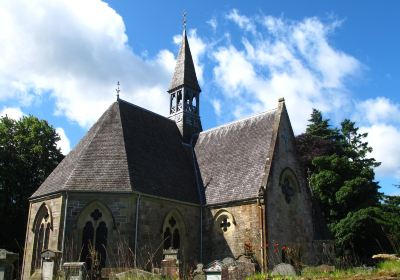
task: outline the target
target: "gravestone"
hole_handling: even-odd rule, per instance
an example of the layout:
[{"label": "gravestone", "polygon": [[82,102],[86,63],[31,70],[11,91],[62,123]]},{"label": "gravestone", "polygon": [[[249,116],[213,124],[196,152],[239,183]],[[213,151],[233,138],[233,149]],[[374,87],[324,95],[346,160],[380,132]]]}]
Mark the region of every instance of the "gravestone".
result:
[{"label": "gravestone", "polygon": [[221,261],[216,260],[216,261],[211,262],[204,271],[206,275],[206,279],[209,280],[219,280],[226,279],[227,269]]},{"label": "gravestone", "polygon": [[274,276],[295,276],[296,274],[295,268],[290,264],[282,263],[280,263],[273,268],[271,275]]},{"label": "gravestone", "polygon": [[178,257],[179,250],[177,249],[167,249],[163,251],[164,258],[161,262],[161,264],[162,276],[167,277],[174,279],[179,277],[179,271],[180,273],[179,266],[180,263]]},{"label": "gravestone", "polygon": [[42,280],[51,280],[53,279],[54,271],[55,273],[54,268],[57,267],[59,256],[61,252],[53,250],[47,249],[43,251],[42,251],[41,255],[42,261]]},{"label": "gravestone", "polygon": [[63,269],[65,277],[65,280],[82,280],[86,279],[86,266],[85,262],[67,262],[63,264]]},{"label": "gravestone", "polygon": [[11,280],[13,279],[14,265],[15,262],[18,258],[18,254],[10,252],[4,249],[0,249],[0,280]]}]

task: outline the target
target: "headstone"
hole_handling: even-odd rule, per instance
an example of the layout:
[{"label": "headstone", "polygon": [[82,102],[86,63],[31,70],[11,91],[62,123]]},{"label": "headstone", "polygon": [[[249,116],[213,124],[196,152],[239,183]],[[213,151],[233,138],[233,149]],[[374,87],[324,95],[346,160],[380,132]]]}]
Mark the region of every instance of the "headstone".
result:
[{"label": "headstone", "polygon": [[14,262],[18,259],[18,254],[10,252],[4,249],[0,249],[0,280],[9,280],[13,279],[14,266]]},{"label": "headstone", "polygon": [[63,268],[65,277],[65,280],[81,280],[86,279],[86,266],[85,262],[68,262],[63,264]]},{"label": "headstone", "polygon": [[232,278],[230,275],[229,279],[246,279],[246,277],[249,277],[255,274],[255,264],[250,262],[244,262],[236,261],[235,264],[235,274],[232,274]]},{"label": "headstone", "polygon": [[179,271],[180,273],[179,267],[180,261],[179,263],[178,255],[179,251],[176,249],[167,249],[163,251],[164,258],[161,262],[161,264],[162,276],[167,277],[174,279],[175,279],[179,277]]},{"label": "headstone", "polygon": [[42,280],[51,280],[53,279],[54,265],[54,261],[52,260],[43,260],[42,265]]},{"label": "headstone", "polygon": [[221,280],[226,278],[223,278],[223,274],[225,275],[227,271],[226,267],[224,267],[222,262],[218,261],[214,261],[210,263],[204,271],[206,275],[206,279],[209,280]]},{"label": "headstone", "polygon": [[60,257],[61,252],[55,250],[47,249],[41,252],[42,264],[42,280],[52,280],[53,278],[54,272],[54,268],[56,267],[55,263],[58,263],[59,255]]},{"label": "headstone", "polygon": [[271,275],[274,276],[295,276],[296,274],[295,268],[290,264],[282,263],[280,263],[273,268]]}]

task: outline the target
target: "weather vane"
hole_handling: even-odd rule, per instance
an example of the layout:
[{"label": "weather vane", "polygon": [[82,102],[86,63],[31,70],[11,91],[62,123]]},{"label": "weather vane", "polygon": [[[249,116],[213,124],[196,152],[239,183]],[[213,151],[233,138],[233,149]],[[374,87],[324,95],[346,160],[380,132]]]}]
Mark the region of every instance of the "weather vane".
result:
[{"label": "weather vane", "polygon": [[120,86],[120,82],[118,80],[117,85],[116,91],[117,95],[117,100],[119,100],[120,87],[118,86]]},{"label": "weather vane", "polygon": [[186,21],[187,23],[186,16],[187,14],[185,10],[183,13],[183,26],[186,31]]}]

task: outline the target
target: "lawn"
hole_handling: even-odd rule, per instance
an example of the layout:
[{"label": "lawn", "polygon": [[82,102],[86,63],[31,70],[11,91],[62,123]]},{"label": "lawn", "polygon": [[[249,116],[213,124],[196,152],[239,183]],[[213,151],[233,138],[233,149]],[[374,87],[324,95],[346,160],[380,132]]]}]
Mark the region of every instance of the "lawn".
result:
[{"label": "lawn", "polygon": [[351,280],[349,279],[362,280],[364,279],[369,280],[391,280],[400,279],[400,261],[386,261],[379,264],[374,268],[369,268],[359,267],[344,269],[336,269],[330,272],[323,272],[316,269],[312,267],[308,267],[302,271],[302,274],[298,276],[285,277],[281,276],[274,276],[268,275],[268,277],[264,274],[257,274],[253,276],[246,278],[246,280],[259,280],[263,279],[280,280],[310,280],[317,279],[321,280],[328,279],[332,279]]}]

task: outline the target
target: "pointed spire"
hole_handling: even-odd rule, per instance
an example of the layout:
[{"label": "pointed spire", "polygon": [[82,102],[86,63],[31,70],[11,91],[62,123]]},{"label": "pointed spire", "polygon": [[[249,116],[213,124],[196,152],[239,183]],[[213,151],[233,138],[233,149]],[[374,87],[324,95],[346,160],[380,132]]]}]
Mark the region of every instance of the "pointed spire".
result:
[{"label": "pointed spire", "polygon": [[171,92],[180,87],[185,86],[199,92],[201,91],[197,78],[193,61],[188,41],[186,33],[186,13],[184,13],[183,20],[183,31],[181,47],[178,55],[176,64],[175,69],[171,83],[167,92]]}]

